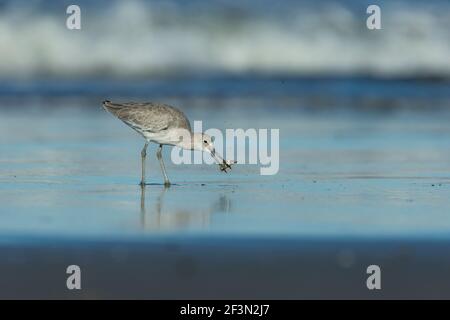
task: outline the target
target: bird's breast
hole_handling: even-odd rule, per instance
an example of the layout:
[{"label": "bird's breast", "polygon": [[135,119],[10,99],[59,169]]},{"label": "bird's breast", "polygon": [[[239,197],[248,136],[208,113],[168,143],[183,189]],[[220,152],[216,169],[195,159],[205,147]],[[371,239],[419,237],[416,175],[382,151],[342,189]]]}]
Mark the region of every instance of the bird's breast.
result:
[{"label": "bird's breast", "polygon": [[177,145],[181,140],[181,138],[179,134],[173,130],[168,129],[170,130],[164,130],[157,132],[146,132],[144,133],[144,137],[148,140],[160,144]]}]

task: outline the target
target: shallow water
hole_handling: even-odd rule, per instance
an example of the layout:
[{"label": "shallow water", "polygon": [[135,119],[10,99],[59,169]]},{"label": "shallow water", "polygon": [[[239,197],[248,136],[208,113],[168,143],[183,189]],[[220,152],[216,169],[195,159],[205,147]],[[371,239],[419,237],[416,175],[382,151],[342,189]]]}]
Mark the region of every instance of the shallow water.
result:
[{"label": "shallow water", "polygon": [[[126,82],[104,80],[12,82],[0,84],[0,271],[0,298],[177,298],[266,299],[335,298],[450,298],[450,285],[445,281],[450,265],[447,253],[450,249],[450,204],[448,200],[450,185],[450,93],[448,82],[363,79],[359,78],[255,78],[250,76]],[[176,165],[170,162],[170,148],[165,148],[164,155],[168,173],[173,185],[165,190],[153,144],[148,152],[147,185],[143,191],[138,184],[140,177],[140,151],[144,142],[139,135],[102,109],[100,101],[106,98],[113,100],[161,101],[178,106],[193,120],[203,120],[203,128],[278,128],[280,132],[280,167],[277,175],[261,176],[259,165],[237,164],[229,174],[221,173],[216,165]],[[75,263],[83,269],[83,291],[66,291],[66,267]],[[367,265],[378,264],[383,272],[383,291],[375,293],[366,289]]]},{"label": "shallow water", "polygon": [[155,156],[156,146],[151,146],[148,158],[147,175],[148,185],[143,192],[138,184],[140,171],[140,150],[145,141],[132,130],[94,104],[78,108],[31,109],[2,111],[0,119],[0,234],[3,239],[25,239],[32,236],[62,236],[78,239],[101,238],[197,235],[210,236],[225,235],[285,237],[355,237],[448,238],[450,223],[448,194],[450,186],[450,118],[448,114],[399,112],[394,114],[321,113],[315,114],[291,110],[274,114],[264,109],[227,106],[212,112],[207,108],[185,108],[191,120],[203,120],[204,127],[231,128],[280,128],[280,171],[274,176],[260,176],[259,165],[236,165],[230,173],[224,174],[214,165],[173,165],[167,148],[164,155],[169,176],[174,185],[167,189],[162,186],[162,176]]},{"label": "shallow water", "polygon": [[[94,1],[80,0],[82,30],[67,30],[64,23],[68,1],[0,1],[0,294],[0,298],[157,298],[187,299],[412,298],[450,298],[448,277],[450,242],[450,126],[449,1],[378,1],[382,11],[382,30],[369,30],[365,25],[368,0],[274,2],[269,0],[221,1]],[[237,164],[229,174],[221,173],[216,166],[171,164],[169,147],[163,151],[172,187],[165,189],[153,145],[149,151],[146,188],[139,187],[141,137],[101,108],[103,99],[116,101],[157,101],[179,106],[192,120],[203,120],[203,128],[275,128],[280,130],[280,171],[274,176],[262,176],[258,165]],[[82,290],[66,290],[67,265],[77,264],[82,269]],[[367,266],[380,265],[383,290],[367,290]]]}]

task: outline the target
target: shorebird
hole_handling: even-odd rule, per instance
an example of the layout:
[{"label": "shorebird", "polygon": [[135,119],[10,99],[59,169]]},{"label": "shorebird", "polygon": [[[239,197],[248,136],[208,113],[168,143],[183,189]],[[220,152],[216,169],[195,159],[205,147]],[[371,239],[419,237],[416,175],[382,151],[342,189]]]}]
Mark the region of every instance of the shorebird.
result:
[{"label": "shorebird", "polygon": [[[149,103],[138,103],[134,102],[122,103],[114,103],[105,99],[102,104],[106,110],[121,120],[140,134],[146,139],[144,146],[141,152],[141,164],[142,168],[140,185],[145,187],[145,163],[148,145],[151,141],[159,145],[156,155],[160,163],[161,170],[164,177],[164,185],[169,187],[170,183],[168,178],[162,156],[162,149],[163,145],[177,146],[184,149],[208,152],[215,160],[219,165],[220,170],[226,172],[235,161],[226,161],[216,152],[210,136],[204,133],[193,133],[189,121],[183,112],[174,107],[165,104],[148,102]],[[181,139],[186,135],[186,131],[191,139]]]}]

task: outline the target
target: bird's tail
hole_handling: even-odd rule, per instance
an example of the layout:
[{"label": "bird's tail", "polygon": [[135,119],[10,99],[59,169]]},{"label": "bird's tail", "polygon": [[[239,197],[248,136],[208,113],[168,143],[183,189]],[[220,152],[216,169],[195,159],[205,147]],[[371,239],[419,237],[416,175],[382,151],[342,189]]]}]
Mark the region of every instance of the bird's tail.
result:
[{"label": "bird's tail", "polygon": [[102,103],[105,108],[111,109],[115,109],[119,107],[121,105],[119,104],[114,103],[109,100],[104,100]]},{"label": "bird's tail", "polygon": [[121,104],[115,103],[112,102],[108,100],[105,100],[101,103],[103,104],[103,108],[107,111],[115,115],[123,106]]}]

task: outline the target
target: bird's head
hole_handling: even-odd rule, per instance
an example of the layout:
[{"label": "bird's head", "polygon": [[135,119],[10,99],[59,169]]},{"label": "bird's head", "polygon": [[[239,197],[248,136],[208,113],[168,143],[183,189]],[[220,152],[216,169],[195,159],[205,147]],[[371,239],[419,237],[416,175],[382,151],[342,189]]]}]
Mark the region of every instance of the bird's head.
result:
[{"label": "bird's head", "polygon": [[219,165],[220,170],[226,172],[227,169],[231,169],[231,164],[237,163],[234,161],[227,161],[223,159],[221,155],[216,152],[213,141],[213,138],[207,134],[203,133],[194,133],[192,140],[192,149],[200,151],[209,153],[215,160]]},{"label": "bird's head", "polygon": [[215,152],[215,148],[213,143],[213,139],[208,134],[202,133],[194,133],[192,139],[192,149],[194,150],[206,152],[211,154],[212,156]]}]

